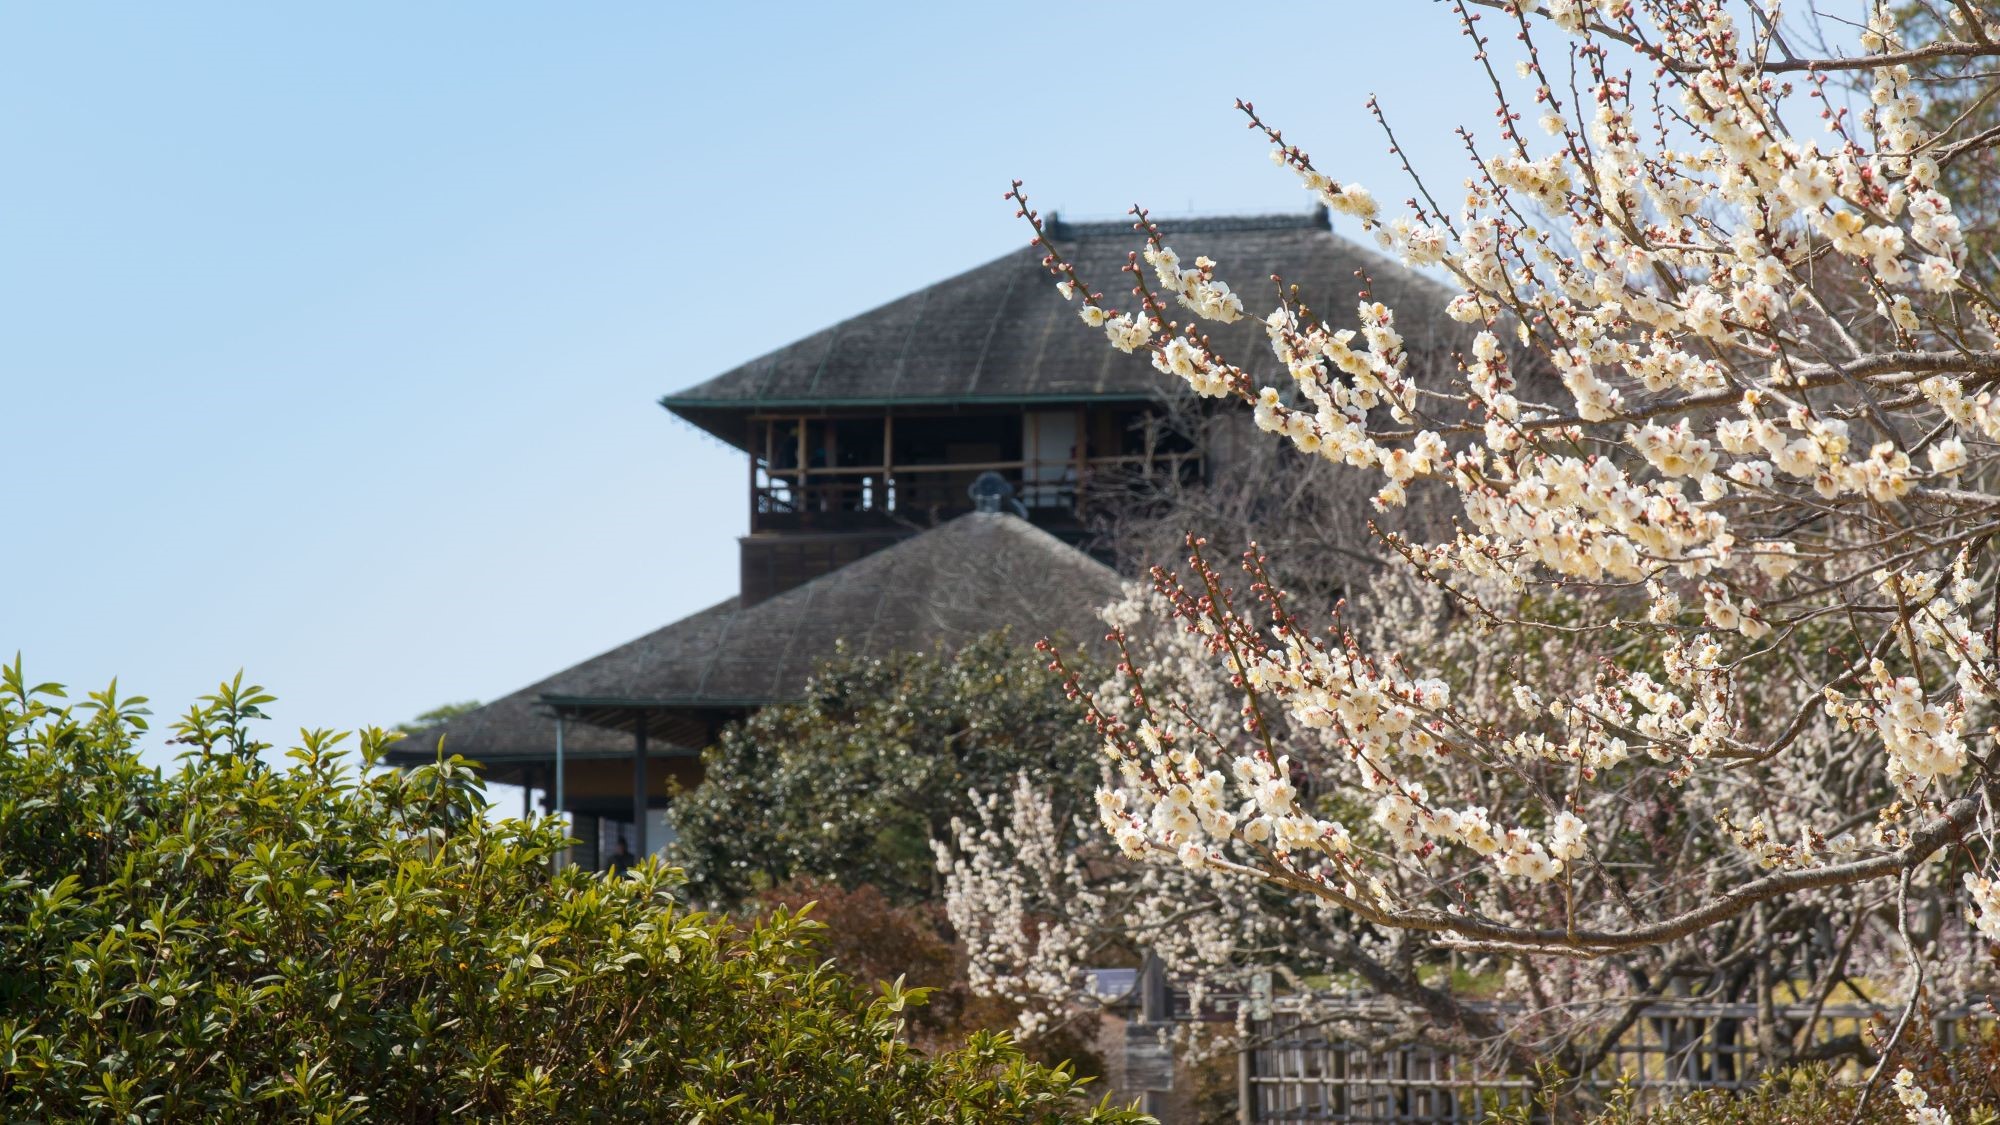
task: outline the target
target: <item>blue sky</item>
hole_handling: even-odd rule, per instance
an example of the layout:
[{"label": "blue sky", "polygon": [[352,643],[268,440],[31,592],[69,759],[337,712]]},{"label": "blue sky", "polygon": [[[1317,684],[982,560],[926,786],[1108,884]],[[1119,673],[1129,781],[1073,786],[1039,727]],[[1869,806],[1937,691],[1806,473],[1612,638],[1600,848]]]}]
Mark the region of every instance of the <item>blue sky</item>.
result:
[{"label": "blue sky", "polygon": [[1390,206],[1408,193],[1362,105],[1378,92],[1407,144],[1447,188],[1463,175],[1451,126],[1491,119],[1448,8],[1421,1],[1336,3],[1279,7],[1015,5],[99,5],[0,3],[0,469],[8,491],[7,547],[0,551],[0,650],[23,652],[34,676],[94,688],[114,677],[171,713],[239,668],[277,693],[276,729],[390,724],[448,699],[489,699],[731,594],[745,507],[742,458],[654,406],[655,399],[847,316],[1018,247],[1027,236],[999,195],[1019,175],[1043,205],[1104,218],[1139,200],[1165,214],[1304,209],[1305,195],[1243,128],[1231,99],[1247,96],[1330,169],[1371,185]]}]

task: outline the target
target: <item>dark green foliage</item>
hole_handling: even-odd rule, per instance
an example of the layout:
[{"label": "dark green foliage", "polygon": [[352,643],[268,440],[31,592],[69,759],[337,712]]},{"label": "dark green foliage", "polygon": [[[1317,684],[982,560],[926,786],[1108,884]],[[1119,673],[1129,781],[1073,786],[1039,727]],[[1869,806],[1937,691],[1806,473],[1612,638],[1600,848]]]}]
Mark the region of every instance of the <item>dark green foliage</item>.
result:
[{"label": "dark green foliage", "polygon": [[956,653],[910,654],[880,661],[837,656],[809,683],[803,702],[767,708],[727,731],[705,757],[706,781],[675,805],[676,853],[698,902],[734,906],[751,894],[799,878],[814,878],[852,889],[871,884],[901,903],[932,897],[936,875],[930,840],[945,837],[953,817],[972,818],[969,792],[1009,793],[1019,772],[1081,802],[1098,782],[1100,756],[1079,707],[1068,700],[1032,649],[1003,635],[990,635]]},{"label": "dark green foliage", "polygon": [[413,734],[451,719],[478,709],[482,705],[477,699],[443,704],[420,713],[412,719],[398,724],[393,728],[396,732],[407,735]]},{"label": "dark green foliage", "polygon": [[[674,872],[651,863],[620,879],[549,867],[563,840],[554,822],[489,821],[478,780],[457,758],[403,774],[357,770],[332,735],[307,731],[282,772],[265,765],[246,727],[268,697],[237,682],[193,710],[176,730],[188,753],[171,773],[144,766],[131,747],[145,712],[109,691],[66,709],[56,688],[26,685],[16,664],[0,683],[0,1121],[647,1121],[840,1122],[1135,1121],[1135,1115],[1087,1107],[1071,1074],[1030,1065],[999,1035],[928,1055],[909,1047],[901,1023],[916,991],[865,989],[820,962],[815,923],[785,910],[748,929],[679,906]],[[386,736],[370,731],[359,740],[363,757],[373,756]]]}]

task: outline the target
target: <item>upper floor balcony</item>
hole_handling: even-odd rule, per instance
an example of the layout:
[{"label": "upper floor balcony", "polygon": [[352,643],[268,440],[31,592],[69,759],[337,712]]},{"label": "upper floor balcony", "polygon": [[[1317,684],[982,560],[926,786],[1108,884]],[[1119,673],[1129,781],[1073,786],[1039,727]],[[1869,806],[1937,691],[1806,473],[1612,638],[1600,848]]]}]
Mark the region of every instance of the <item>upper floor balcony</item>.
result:
[{"label": "upper floor balcony", "polygon": [[1131,405],[1001,410],[926,416],[891,413],[819,417],[771,415],[753,419],[750,528],[752,532],[841,531],[939,522],[974,509],[968,489],[983,473],[993,472],[1008,482],[1030,520],[1050,529],[1080,527],[1093,506],[1126,503],[1137,488],[1167,480],[1190,481],[1201,472],[1197,451],[1148,411]]}]

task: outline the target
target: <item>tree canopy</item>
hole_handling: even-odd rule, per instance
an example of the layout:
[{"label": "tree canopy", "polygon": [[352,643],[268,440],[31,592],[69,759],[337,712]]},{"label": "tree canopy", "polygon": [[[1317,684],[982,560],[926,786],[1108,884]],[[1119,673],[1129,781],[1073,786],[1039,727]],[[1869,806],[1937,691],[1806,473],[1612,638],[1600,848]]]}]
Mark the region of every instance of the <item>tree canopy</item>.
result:
[{"label": "tree canopy", "polygon": [[346,754],[344,736],[307,730],[275,769],[251,731],[269,695],[237,680],[192,709],[173,729],[184,754],[173,770],[146,766],[133,747],[147,721],[142,699],[104,691],[70,707],[58,686],[27,682],[17,661],[0,680],[0,980],[0,1118],[45,1121],[379,1120],[810,1121],[1136,1121],[1138,1115],[1089,1105],[1071,1073],[1027,1063],[1004,1036],[977,1034],[964,1046],[925,1055],[908,1044],[903,1021],[920,990],[862,987],[821,961],[816,922],[787,910],[747,927],[685,907],[672,869],[650,862],[619,878],[550,865],[565,843],[558,821],[490,820],[476,774],[458,757],[402,773],[366,769],[389,736],[367,730]]},{"label": "tree canopy", "polygon": [[972,816],[973,794],[1007,791],[1020,773],[1083,802],[1100,776],[1094,738],[1081,721],[1082,714],[1025,643],[994,633],[952,652],[911,653],[880,660],[837,655],[810,681],[800,702],[769,707],[728,730],[705,756],[705,781],[675,804],[676,861],[683,864],[699,901],[731,905],[754,892],[805,876],[852,888],[871,884],[899,902],[934,897],[939,885],[930,841],[947,837],[953,819]]}]

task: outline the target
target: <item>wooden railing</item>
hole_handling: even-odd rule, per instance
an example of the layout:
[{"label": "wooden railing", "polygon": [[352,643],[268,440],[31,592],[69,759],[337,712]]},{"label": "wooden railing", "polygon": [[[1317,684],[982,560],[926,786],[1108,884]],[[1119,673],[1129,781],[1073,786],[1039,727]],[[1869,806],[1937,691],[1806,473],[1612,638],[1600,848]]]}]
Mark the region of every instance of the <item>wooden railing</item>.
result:
[{"label": "wooden railing", "polygon": [[[1484,1060],[1427,1045],[1387,1042],[1371,1028],[1391,1029],[1398,1023],[1395,1012],[1378,1000],[1335,995],[1281,998],[1249,1026],[1251,1047],[1242,1055],[1239,1078],[1243,1122],[1445,1123],[1486,1121],[1499,1110],[1531,1108],[1537,1084],[1534,1078],[1500,1073]],[[1761,1014],[1758,1005],[1665,1001],[1648,1007],[1583,1084],[1601,1092],[1622,1089],[1637,1108],[1652,1108],[1692,1090],[1742,1090],[1758,1084],[1763,1066],[1757,1047],[1759,1019],[1775,1018],[1779,1037],[1789,1041],[1808,1028],[1816,1044],[1858,1032],[1882,1012],[1865,1007],[1780,1007]],[[1956,1043],[1972,1024],[1992,1020],[1992,1012],[1982,1005],[1934,1013],[1932,1030],[1941,1046]],[[1517,1013],[1502,1005],[1476,1005],[1504,1022]]]},{"label": "wooden railing", "polygon": [[1072,518],[1095,490],[1109,492],[1148,476],[1164,474],[1183,479],[1200,464],[1193,452],[1089,458],[1079,468],[1076,462],[1003,461],[883,467],[754,470],[751,494],[751,531],[830,530],[934,522],[973,510],[968,489],[982,473],[995,472],[1013,486],[1015,498],[1035,517]]}]

